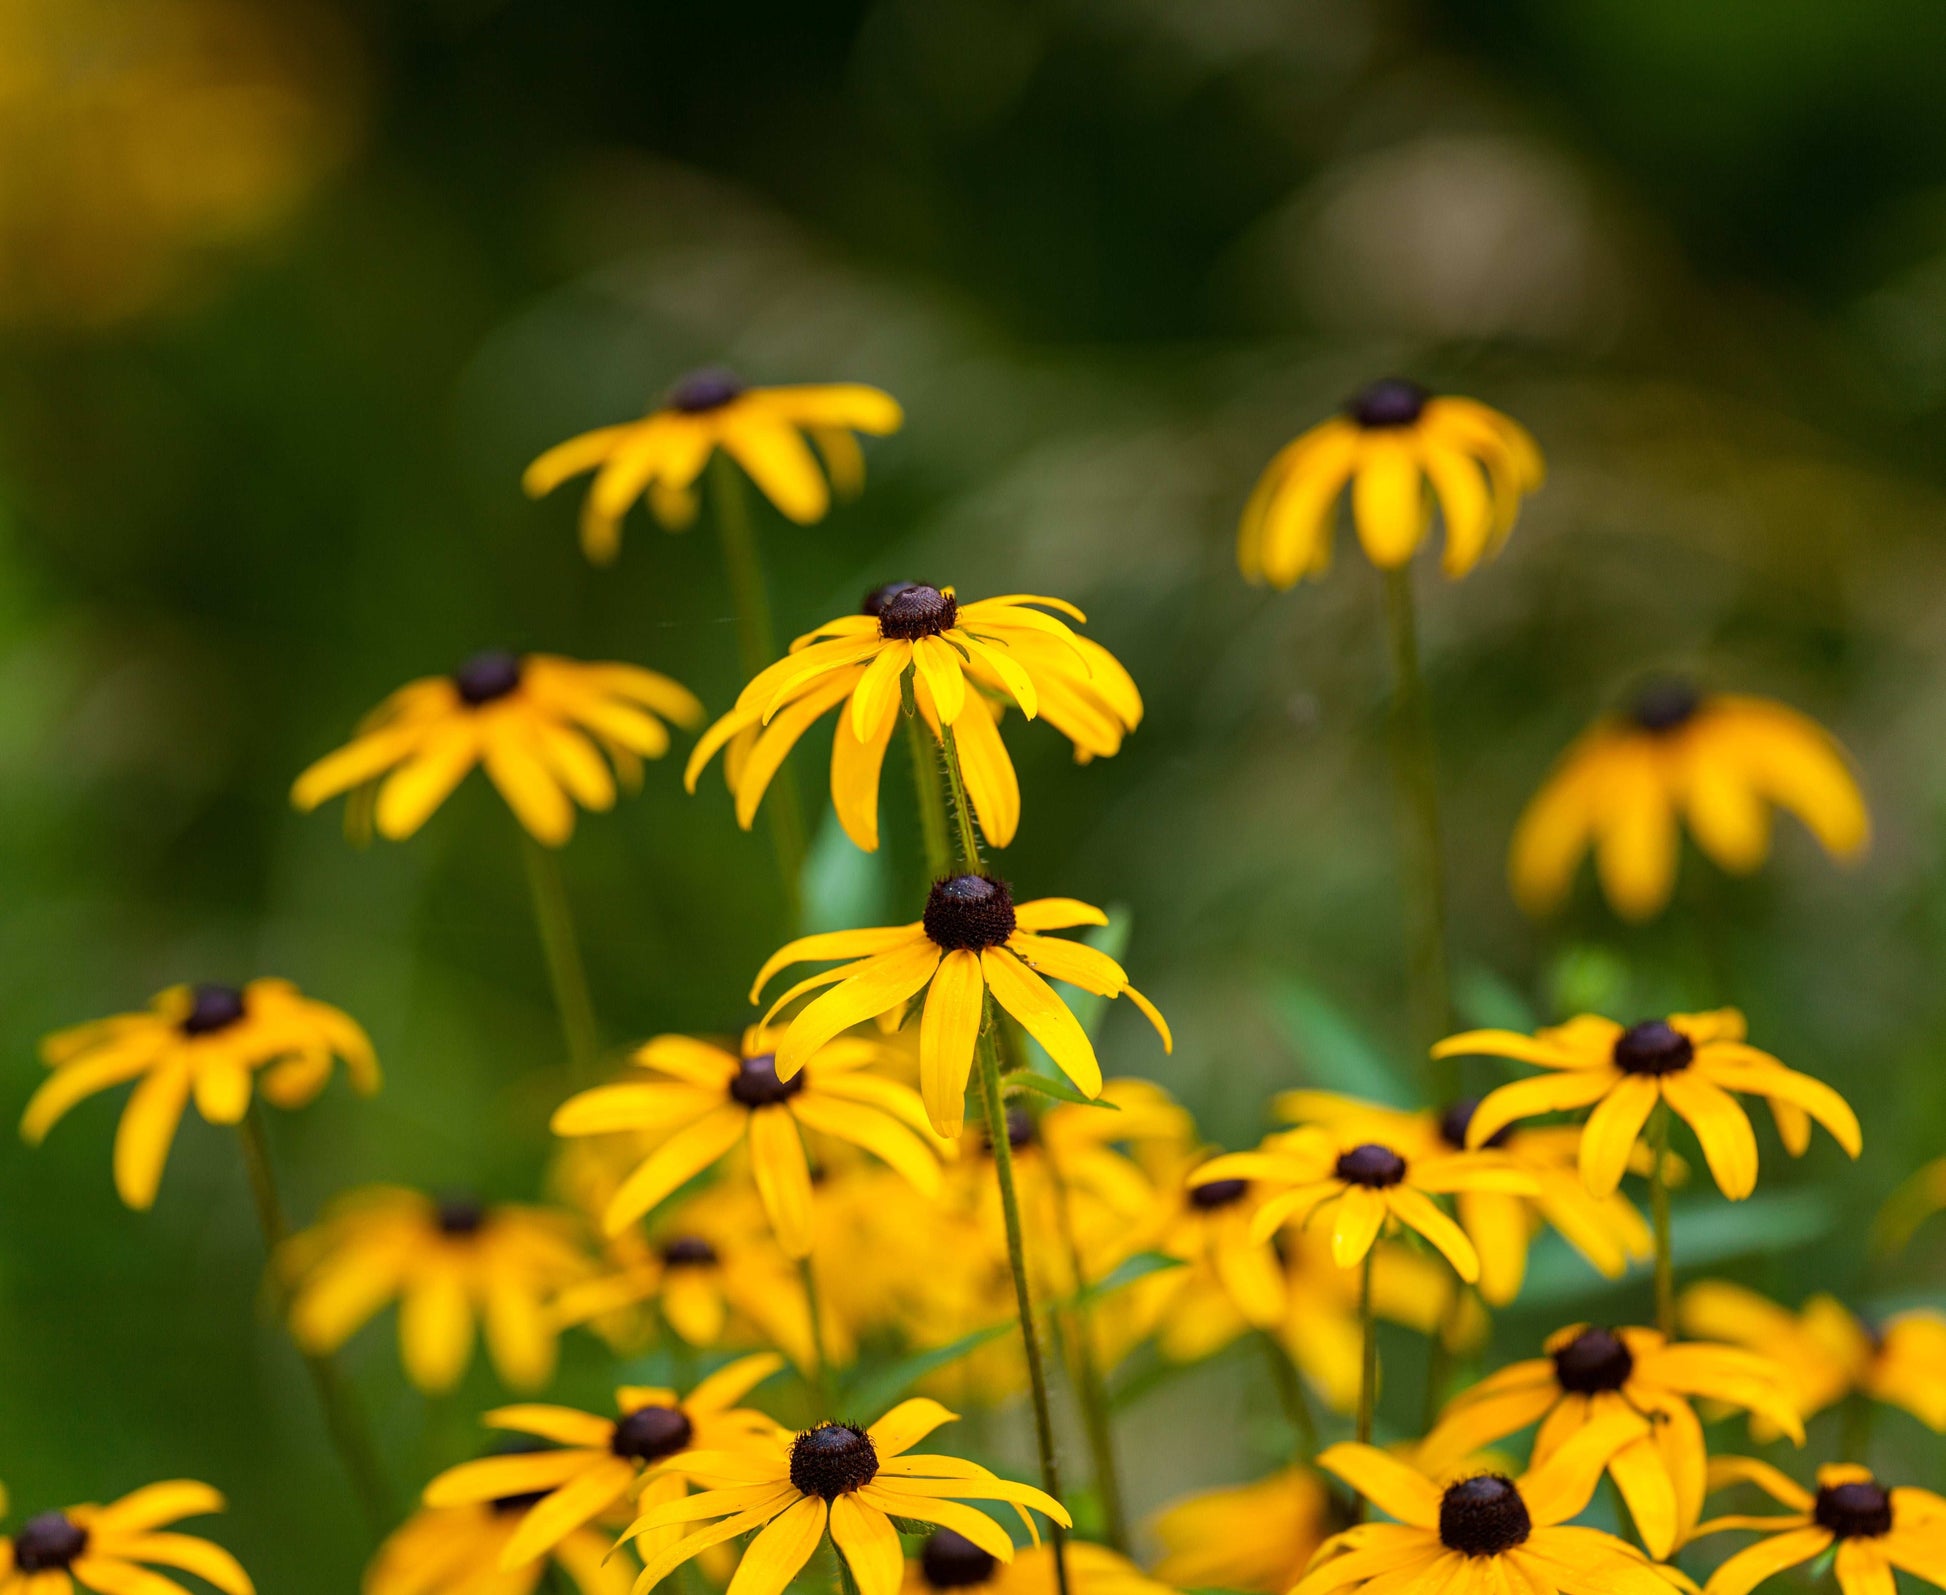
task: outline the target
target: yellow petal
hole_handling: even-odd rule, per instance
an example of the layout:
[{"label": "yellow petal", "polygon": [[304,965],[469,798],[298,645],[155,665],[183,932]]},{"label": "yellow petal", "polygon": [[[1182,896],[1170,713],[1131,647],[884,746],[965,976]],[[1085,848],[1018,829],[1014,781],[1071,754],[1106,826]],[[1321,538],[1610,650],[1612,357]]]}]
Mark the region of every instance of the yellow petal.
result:
[{"label": "yellow petal", "polygon": [[1075,1016],[1045,982],[1004,947],[989,947],[980,954],[981,968],[995,1001],[1008,1012],[1038,1041],[1075,1087],[1090,1097],[1100,1094],[1103,1078],[1093,1046]]},{"label": "yellow petal", "polygon": [[750,1114],[749,1143],[751,1169],[761,1199],[780,1246],[792,1258],[809,1256],[812,1238],[812,1189],[808,1164],[796,1122],[788,1107],[781,1104],[757,1108]]},{"label": "yellow petal", "polygon": [[942,1136],[956,1137],[963,1129],[965,1093],[984,1010],[985,984],[978,954],[959,948],[942,957],[927,996],[920,1023],[920,1088],[933,1128]]}]

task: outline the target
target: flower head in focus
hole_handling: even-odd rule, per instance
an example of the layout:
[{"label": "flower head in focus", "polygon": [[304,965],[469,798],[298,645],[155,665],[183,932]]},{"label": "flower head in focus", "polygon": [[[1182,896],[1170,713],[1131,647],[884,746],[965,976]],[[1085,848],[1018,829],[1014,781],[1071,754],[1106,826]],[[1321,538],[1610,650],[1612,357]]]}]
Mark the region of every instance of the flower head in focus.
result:
[{"label": "flower head in focus", "polygon": [[[854,434],[885,435],[898,430],[904,415],[890,394],[862,384],[750,387],[725,370],[705,369],[679,379],[663,404],[641,419],[580,434],[543,453],[527,468],[522,483],[529,496],[541,497],[571,477],[593,470],[598,472],[583,504],[580,541],[588,559],[610,564],[620,551],[620,520],[636,499],[645,497],[657,520],[673,531],[687,526],[696,514],[695,482],[718,448],[737,462],[782,514],[802,525],[820,520],[830,507],[830,486],[849,497],[863,488],[864,459]],[[807,435],[824,459],[822,469],[805,441]]]},{"label": "flower head in focus", "polygon": [[219,984],[177,985],[157,994],[146,1011],[113,1016],[54,1033],[41,1042],[42,1061],[53,1071],[32,1096],[20,1121],[23,1139],[35,1146],[76,1103],[102,1090],[139,1077],[120,1121],[113,1152],[116,1191],[130,1208],[147,1209],[155,1198],[181,1114],[192,1096],[205,1120],[219,1124],[238,1124],[249,1110],[254,1078],[261,1071],[263,1095],[282,1109],[304,1106],[326,1086],[335,1060],[342,1060],[354,1089],[368,1095],[379,1086],[379,1069],[370,1041],[354,1020],[336,1008],[303,996],[288,980],[258,979],[240,988]]},{"label": "flower head in focus", "polygon": [[1830,854],[1844,860],[1861,853],[1869,838],[1869,814],[1848,760],[1834,739],[1813,721],[1781,704],[1757,697],[1704,694],[1681,680],[1662,680],[1643,687],[1626,713],[1603,717],[1566,751],[1521,816],[1509,851],[1509,880],[1516,899],[1532,915],[1549,914],[1566,900],[1582,857],[1593,848],[1598,879],[1611,906],[1627,920],[1643,921],[1659,914],[1671,895],[1680,851],[1679,816],[1705,853],[1730,874],[1753,873],[1768,856],[1773,805],[1795,813]]},{"label": "flower head in focus", "polygon": [[1696,1531],[1699,1535],[1731,1530],[1758,1530],[1767,1536],[1735,1554],[1719,1566],[1706,1585],[1706,1595],[1745,1595],[1775,1575],[1836,1550],[1833,1567],[1842,1595],[1883,1595],[1897,1587],[1894,1568],[1946,1589],[1946,1498],[1921,1488],[1884,1486],[1867,1468],[1844,1463],[1819,1468],[1816,1493],[1804,1489],[1772,1466],[1753,1459],[1719,1456],[1710,1463],[1709,1485],[1712,1490],[1743,1482],[1753,1483],[1791,1511],[1783,1516],[1728,1516],[1705,1523]]},{"label": "flower head in focus", "polygon": [[[1006,1563],[953,1529],[939,1528],[925,1540],[917,1556],[907,1560],[901,1595],[1058,1595],[1051,1547],[1040,1544],[1018,1552]],[[1070,1539],[1064,1547],[1070,1595],[1173,1595],[1167,1586],[1145,1575],[1134,1563],[1106,1546]]]},{"label": "flower head in focus", "polygon": [[503,1553],[540,1497],[527,1491],[491,1500],[438,1508],[421,1507],[384,1540],[364,1576],[361,1595],[531,1595],[556,1568],[579,1595],[628,1595],[638,1567],[627,1553],[611,1555],[613,1536],[591,1525],[570,1532],[547,1552],[509,1570],[501,1568]]},{"label": "flower head in focus", "polygon": [[1149,1525],[1164,1551],[1154,1573],[1164,1583],[1185,1589],[1221,1588],[1259,1595],[1282,1595],[1300,1581],[1323,1541],[1347,1526],[1320,1478],[1306,1467],[1290,1467],[1251,1483],[1209,1490],[1176,1500],[1158,1512]]},{"label": "flower head in focus", "polygon": [[614,805],[618,782],[632,790],[640,786],[642,759],[662,757],[671,743],[664,719],[686,728],[701,723],[703,706],[685,687],[656,672],[623,663],[585,663],[558,656],[493,650],[474,655],[449,676],[424,677],[397,690],[363,720],[353,741],[310,766],[292,786],[292,802],[306,813],[338,794],[355,791],[348,823],[358,833],[372,820],[385,838],[399,841],[415,833],[476,765],[481,765],[516,817],[538,842],[560,847],[573,835],[576,806],[603,812]]},{"label": "flower head in focus", "polygon": [[148,1485],[106,1505],[80,1505],[30,1516],[10,1537],[0,1537],[0,1595],[71,1595],[75,1587],[101,1595],[186,1595],[185,1587],[156,1569],[189,1573],[227,1595],[253,1595],[252,1581],[230,1553],[208,1540],[165,1530],[179,1519],[223,1511],[224,1498],[211,1487],[187,1479]]},{"label": "flower head in focus", "polygon": [[1395,378],[1373,382],[1350,401],[1343,414],[1306,431],[1276,455],[1255,488],[1242,516],[1238,544],[1239,565],[1246,579],[1284,589],[1329,570],[1339,496],[1349,481],[1354,525],[1367,555],[1381,569],[1405,566],[1427,536],[1435,496],[1445,525],[1444,571],[1461,578],[1505,542],[1523,497],[1540,486],[1545,472],[1532,436],[1509,418],[1471,399],[1433,395],[1414,382]]}]

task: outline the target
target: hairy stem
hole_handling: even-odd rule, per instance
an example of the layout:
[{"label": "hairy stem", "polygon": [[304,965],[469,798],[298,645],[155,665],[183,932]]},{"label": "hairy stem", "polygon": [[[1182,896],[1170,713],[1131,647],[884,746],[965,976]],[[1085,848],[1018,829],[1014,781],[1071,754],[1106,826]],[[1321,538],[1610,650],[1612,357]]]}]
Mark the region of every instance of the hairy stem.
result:
[{"label": "hairy stem", "polygon": [[571,1066],[578,1084],[593,1083],[600,1074],[600,1051],[597,1025],[585,967],[557,855],[522,829],[525,866],[539,937]]},{"label": "hairy stem", "polygon": [[910,671],[900,678],[906,733],[929,881],[937,881],[947,876],[951,867],[951,845],[948,835],[948,819],[942,795],[938,746],[917,710]]}]

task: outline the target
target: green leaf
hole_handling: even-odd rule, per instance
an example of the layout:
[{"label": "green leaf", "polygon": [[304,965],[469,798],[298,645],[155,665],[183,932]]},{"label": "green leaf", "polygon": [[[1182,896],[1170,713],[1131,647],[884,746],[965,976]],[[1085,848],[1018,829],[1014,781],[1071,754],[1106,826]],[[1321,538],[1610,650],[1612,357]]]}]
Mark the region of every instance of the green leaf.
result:
[{"label": "green leaf", "polygon": [[1119,1103],[1086,1096],[1064,1079],[1045,1074],[1036,1069],[1022,1069],[1001,1076],[1005,1088],[1016,1088],[1042,1095],[1067,1103],[1113,1111],[1120,1111]]},{"label": "green leaf", "polygon": [[1456,970],[1453,982],[1454,1003],[1459,1019],[1467,1028],[1501,1028],[1526,1033],[1538,1028],[1541,1021],[1532,1004],[1525,995],[1496,971],[1486,965],[1470,964]]},{"label": "green leaf", "polygon": [[1298,976],[1285,975],[1273,977],[1265,990],[1270,1016],[1296,1054],[1306,1082],[1312,1086],[1407,1109],[1418,1105],[1387,1053],[1347,1013],[1321,991]]},{"label": "green leaf", "polygon": [[882,1413],[902,1397],[911,1386],[926,1375],[948,1366],[1014,1329],[1016,1320],[1010,1318],[974,1331],[943,1346],[912,1354],[873,1372],[846,1391],[845,1400],[851,1411],[875,1415]]},{"label": "green leaf", "polygon": [[1143,1252],[1126,1259],[1102,1279],[1075,1294],[1066,1305],[1079,1306],[1092,1305],[1104,1297],[1152,1274],[1186,1266],[1182,1259],[1156,1252]]}]

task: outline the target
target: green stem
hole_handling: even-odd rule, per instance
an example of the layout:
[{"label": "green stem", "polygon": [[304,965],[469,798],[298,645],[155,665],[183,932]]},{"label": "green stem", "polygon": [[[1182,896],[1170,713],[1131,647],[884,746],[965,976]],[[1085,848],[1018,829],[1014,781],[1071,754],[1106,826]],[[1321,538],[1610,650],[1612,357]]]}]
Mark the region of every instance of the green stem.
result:
[{"label": "green stem", "polygon": [[937,744],[917,710],[911,676],[910,671],[900,678],[908,746],[929,880],[935,881],[944,878],[950,870],[951,858],[947,830],[948,822],[941,796]]},{"label": "green stem", "polygon": [[572,913],[556,853],[522,830],[524,858],[537,926],[567,1050],[576,1081],[592,1084],[600,1074],[600,1053],[597,1024]]},{"label": "green stem", "polygon": [[812,1395],[817,1407],[817,1421],[827,1421],[836,1417],[832,1396],[830,1365],[827,1353],[821,1299],[811,1258],[798,1258],[798,1266],[807,1304],[814,1364],[814,1369],[810,1382]]},{"label": "green stem", "polygon": [[[752,678],[779,656],[763,572],[743,480],[729,457],[719,449],[710,461],[710,489],[724,566],[735,609],[740,661],[746,680]],[[794,930],[800,922],[802,880],[806,846],[805,822],[795,781],[789,768],[779,768],[771,782],[765,806],[789,921]]]},{"label": "green stem", "polygon": [[1871,1400],[1863,1390],[1853,1390],[1846,1399],[1842,1419],[1841,1459],[1862,1466],[1868,1466],[1874,1413]]},{"label": "green stem", "polygon": [[832,1550],[838,1573],[838,1585],[839,1595],[859,1595],[859,1589],[854,1575],[843,1552],[833,1543]]},{"label": "green stem", "polygon": [[1356,1439],[1359,1444],[1369,1444],[1372,1436],[1378,1376],[1377,1337],[1372,1288],[1375,1248],[1367,1251],[1362,1265],[1359,1301],[1359,1314],[1361,1330],[1361,1374],[1356,1422]]},{"label": "green stem", "polygon": [[1673,1339],[1676,1333],[1676,1312],[1667,1166],[1670,1136],[1670,1112],[1666,1103],[1659,1099],[1649,1121],[1648,1134],[1652,1163],[1649,1179],[1655,1250],[1654,1274],[1657,1327],[1665,1337]]},{"label": "green stem", "polygon": [[[303,1357],[331,1439],[374,1534],[383,1534],[391,1525],[393,1511],[390,1492],[366,1416],[331,1355],[305,1353]],[[254,1099],[237,1129],[281,1319],[288,1307],[277,1255],[290,1233],[271,1158],[261,1110]]]},{"label": "green stem", "polygon": [[956,739],[951,727],[942,722],[940,729],[944,767],[957,826],[959,860],[965,870],[977,873],[983,869],[978,833],[964,781],[957,750]]},{"label": "green stem", "polygon": [[1266,1330],[1259,1337],[1264,1347],[1271,1374],[1282,1408],[1293,1431],[1296,1460],[1306,1462],[1318,1451],[1316,1428],[1297,1368],[1284,1346],[1271,1332]]},{"label": "green stem", "polygon": [[1041,1153],[1053,1185],[1058,1220],[1068,1256],[1073,1289],[1079,1299],[1067,1339],[1071,1352],[1071,1378],[1090,1451],[1094,1480],[1111,1546],[1126,1555],[1131,1547],[1111,1425],[1106,1381],[1102,1369],[1094,1317],[1094,1302],[1087,1296],[1091,1284],[1073,1220],[1070,1191],[1050,1147],[1043,1143]]}]

